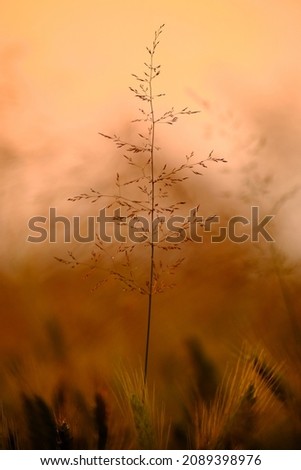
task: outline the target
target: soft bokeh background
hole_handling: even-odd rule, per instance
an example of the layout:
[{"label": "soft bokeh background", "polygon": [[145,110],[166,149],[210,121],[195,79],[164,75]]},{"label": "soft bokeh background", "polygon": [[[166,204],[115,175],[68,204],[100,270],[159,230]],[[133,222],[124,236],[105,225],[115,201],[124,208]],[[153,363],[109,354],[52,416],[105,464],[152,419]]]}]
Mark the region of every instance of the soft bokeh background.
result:
[{"label": "soft bokeh background", "polygon": [[[269,165],[275,179],[274,185],[296,184],[299,176],[300,125],[299,116],[301,103],[299,86],[301,67],[298,58],[300,7],[298,1],[236,1],[168,2],[154,2],[146,7],[141,2],[63,1],[58,4],[46,0],[42,3],[31,1],[23,3],[13,1],[3,7],[1,17],[1,148],[2,201],[1,208],[1,249],[13,262],[29,249],[20,235],[26,231],[26,218],[56,201],[62,207],[72,188],[84,189],[97,179],[109,178],[108,168],[113,160],[98,135],[98,130],[127,132],[129,122],[135,115],[136,102],[128,90],[131,72],[139,72],[145,59],[145,46],[151,40],[154,29],[164,22],[166,26],[158,58],[163,67],[160,86],[168,95],[168,104],[204,109],[199,119],[184,120],[176,131],[165,136],[166,150],[171,154],[177,149],[183,151],[213,148],[230,159],[229,171],[233,172],[244,163],[245,146],[254,138],[264,138],[267,143],[266,151],[260,159],[260,173]],[[298,219],[287,212],[283,229],[289,244],[297,245]],[[238,185],[240,179],[227,177],[223,184]],[[206,128],[212,140],[204,145],[203,132]],[[13,241],[18,247],[18,254],[10,249]],[[204,108],[202,99],[210,103],[211,109]]]},{"label": "soft bokeh background", "polygon": [[[135,126],[129,122],[136,117],[137,103],[127,87],[134,84],[130,73],[140,73],[146,58],[145,46],[151,42],[154,30],[166,23],[157,58],[162,65],[162,73],[158,82],[159,90],[166,93],[161,107],[201,109],[200,115],[184,118],[174,126],[163,130],[158,137],[164,149],[161,158],[178,161],[191,150],[204,157],[213,149],[228,161],[227,165],[211,166],[202,178],[191,181],[187,200],[198,200],[206,214],[219,213],[226,219],[238,213],[249,214],[251,204],[259,205],[263,213],[276,213],[273,227],[276,243],[274,252],[264,243],[259,246],[241,246],[225,243],[220,246],[203,245],[185,253],[186,262],[176,275],[177,288],[164,294],[156,301],[152,340],[151,373],[164,375],[169,382],[176,381],[177,374],[190,374],[184,365],[188,358],[185,343],[192,335],[203,343],[209,355],[222,364],[239,348],[242,340],[266,342],[274,352],[287,343],[298,321],[298,267],[290,268],[300,258],[300,204],[301,98],[300,79],[301,3],[297,0],[269,0],[137,1],[105,0],[13,1],[2,4],[0,22],[0,132],[1,340],[1,354],[4,370],[17,370],[19,378],[31,373],[31,386],[48,393],[60,374],[84,385],[103,379],[117,363],[138,365],[143,354],[145,325],[145,299],[122,291],[120,286],[111,284],[91,294],[89,281],[84,281],[80,271],[68,269],[54,260],[53,256],[63,256],[70,247],[63,244],[28,244],[27,220],[34,215],[47,215],[49,206],[56,207],[59,215],[79,215],[91,211],[89,203],[67,203],[68,197],[88,190],[109,188],[120,165],[118,154],[97,132],[115,133],[135,139]],[[291,315],[287,314],[287,297],[291,299]],[[279,279],[285,275],[285,294]],[[83,250],[75,245],[71,247],[82,256]],[[275,259],[280,266],[276,273]]]}]

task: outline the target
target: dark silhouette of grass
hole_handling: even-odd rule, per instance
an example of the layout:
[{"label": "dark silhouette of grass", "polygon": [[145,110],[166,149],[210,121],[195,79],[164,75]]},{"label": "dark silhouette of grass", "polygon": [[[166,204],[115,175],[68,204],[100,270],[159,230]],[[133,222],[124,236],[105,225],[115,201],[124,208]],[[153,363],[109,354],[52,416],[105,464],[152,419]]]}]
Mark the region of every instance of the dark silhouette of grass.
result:
[{"label": "dark silhouette of grass", "polygon": [[58,431],[54,417],[54,416],[51,410],[44,400],[39,396],[28,397],[30,396],[23,396],[23,405],[26,421],[26,427],[28,431],[29,445],[31,449],[41,450],[45,449],[53,450],[58,448]]},{"label": "dark silhouette of grass", "polygon": [[219,382],[216,368],[212,361],[208,358],[203,349],[199,341],[194,338],[192,338],[187,341],[187,345],[188,351],[192,361],[194,368],[195,375],[195,379],[197,384],[198,398],[202,400],[207,406],[214,400],[217,390]]},{"label": "dark silhouette of grass", "polygon": [[107,444],[108,436],[107,412],[105,401],[100,393],[95,393],[95,404],[94,411],[95,421],[95,425],[97,432],[97,449],[105,449]]}]

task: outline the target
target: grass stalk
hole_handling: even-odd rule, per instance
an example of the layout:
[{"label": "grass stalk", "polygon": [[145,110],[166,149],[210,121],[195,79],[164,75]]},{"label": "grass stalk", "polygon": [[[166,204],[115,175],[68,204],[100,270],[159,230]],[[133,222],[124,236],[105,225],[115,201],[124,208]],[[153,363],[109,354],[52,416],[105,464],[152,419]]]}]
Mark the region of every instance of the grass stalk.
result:
[{"label": "grass stalk", "polygon": [[[175,200],[173,191],[191,176],[204,174],[199,170],[207,169],[207,162],[227,162],[224,158],[214,156],[212,149],[206,158],[200,159],[192,152],[186,155],[184,162],[174,166],[167,162],[160,162],[160,166],[156,164],[155,157],[160,150],[157,144],[156,133],[157,125],[174,125],[182,116],[195,114],[200,112],[185,107],[177,111],[173,107],[162,113],[155,113],[154,100],[161,97],[166,93],[154,93],[153,81],[161,74],[161,65],[155,64],[155,56],[164,24],[162,24],[155,32],[151,47],[146,47],[149,56],[148,61],[144,63],[145,68],[142,75],[132,74],[136,82],[136,87],[128,87],[136,98],[143,102],[143,107],[139,109],[140,117],[131,121],[133,123],[144,123],[146,130],[137,133],[137,142],[125,140],[116,134],[110,135],[99,131],[102,137],[111,141],[118,150],[122,149],[123,155],[134,174],[133,179],[126,179],[117,172],[115,182],[118,192],[108,195],[90,187],[90,193],[82,193],[68,199],[73,202],[87,199],[92,203],[105,201],[102,210],[115,210],[120,212],[114,212],[114,223],[129,225],[143,215],[147,218],[148,228],[144,230],[148,234],[142,242],[149,250],[149,254],[147,280],[136,276],[132,267],[132,252],[141,243],[128,236],[126,244],[118,239],[119,244],[116,248],[116,259],[108,253],[108,247],[97,233],[89,264],[79,262],[72,252],[68,252],[69,259],[55,258],[59,261],[73,268],[81,264],[88,268],[87,276],[100,269],[108,262],[107,276],[98,281],[93,290],[99,287],[110,278],[123,284],[126,291],[134,291],[147,297],[147,319],[144,355],[143,382],[146,390],[149,365],[151,332],[153,313],[154,295],[161,293],[175,285],[165,281],[163,273],[172,275],[185,259],[181,257],[170,263],[161,256],[159,260],[160,270],[158,270],[155,258],[157,246],[167,252],[181,249],[177,237],[170,237],[170,229],[160,225],[160,236],[158,237],[158,223],[171,217],[180,210],[187,202]],[[188,222],[182,222],[181,230],[185,232]],[[133,197],[127,197],[128,191],[134,191]],[[142,196],[137,199],[137,191]],[[121,207],[125,215],[121,216]],[[193,241],[189,237],[184,241]],[[120,257],[124,259],[118,264]],[[122,188],[126,195],[121,194]]]},{"label": "grass stalk", "polygon": [[157,33],[156,33],[150,55],[150,63],[149,86],[149,99],[151,118],[150,160],[151,182],[151,193],[150,222],[151,224],[150,255],[149,288],[148,299],[147,330],[146,335],[146,343],[144,365],[144,384],[146,387],[147,380],[150,339],[153,299],[154,268],[155,249],[154,238],[154,222],[155,200],[155,186],[154,163],[155,126],[155,118],[153,100],[153,91],[152,87],[153,75],[153,58],[155,49]]}]

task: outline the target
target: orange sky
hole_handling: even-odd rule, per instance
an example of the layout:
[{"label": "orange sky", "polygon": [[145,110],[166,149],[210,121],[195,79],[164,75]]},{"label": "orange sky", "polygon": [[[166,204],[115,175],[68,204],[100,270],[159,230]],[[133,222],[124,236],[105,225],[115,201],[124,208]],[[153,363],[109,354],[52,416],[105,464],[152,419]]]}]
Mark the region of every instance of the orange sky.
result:
[{"label": "orange sky", "polygon": [[[110,161],[97,132],[126,131],[129,120],[135,117],[136,102],[127,89],[131,82],[130,73],[141,71],[145,56],[145,47],[152,39],[153,32],[161,23],[167,23],[157,56],[163,68],[159,89],[167,93],[167,103],[175,106],[197,108],[201,106],[200,98],[208,99],[212,105],[209,111],[204,109],[200,118],[182,122],[174,134],[168,133],[166,139],[167,151],[194,149],[206,152],[213,147],[228,158],[231,175],[222,181],[237,181],[237,171],[248,159],[241,149],[250,135],[265,136],[269,145],[262,158],[262,166],[276,169],[279,187],[286,189],[300,181],[300,129],[301,93],[299,84],[301,76],[300,45],[301,4],[299,0],[223,0],[179,1],[93,0],[81,1],[67,0],[21,1],[13,0],[2,5],[0,21],[0,63],[1,67],[0,90],[0,146],[4,149],[0,157],[1,191],[1,253],[11,252],[11,259],[19,258],[15,250],[10,250],[13,241],[24,253],[30,251],[25,242],[27,218],[55,203],[63,210],[67,196],[86,190],[97,180],[97,171],[101,180],[107,175]],[[283,236],[293,246],[299,243],[299,224],[294,216],[294,209],[286,213],[287,226],[283,228]],[[200,143],[200,129],[203,125],[212,126],[211,141]],[[241,127],[234,132],[232,122],[220,117],[230,111]]]}]

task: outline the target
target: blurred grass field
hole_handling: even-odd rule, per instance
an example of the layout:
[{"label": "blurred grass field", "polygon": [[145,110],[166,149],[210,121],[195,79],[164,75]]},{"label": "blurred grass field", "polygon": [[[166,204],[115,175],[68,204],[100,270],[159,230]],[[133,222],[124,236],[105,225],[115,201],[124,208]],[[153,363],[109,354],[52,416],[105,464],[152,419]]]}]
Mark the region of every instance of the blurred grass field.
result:
[{"label": "blurred grass field", "polygon": [[[250,244],[234,244],[229,241],[219,245],[207,243],[184,247],[185,262],[175,275],[176,287],[155,297],[153,326],[151,340],[149,390],[155,389],[154,406],[157,412],[151,417],[149,426],[157,426],[161,407],[165,408],[165,422],[161,425],[170,427],[168,448],[227,445],[234,449],[252,445],[261,448],[298,448],[300,444],[300,369],[301,345],[299,265],[290,261],[273,244],[273,249],[264,242],[255,248]],[[139,372],[143,359],[146,324],[146,298],[138,294],[125,292],[119,284],[111,281],[96,291],[90,291],[97,279],[85,278],[83,268],[68,269],[49,256],[48,260],[27,259],[14,274],[1,273],[1,332],[0,355],[2,447],[27,448],[31,446],[50,445],[60,447],[57,426],[68,426],[69,446],[81,445],[91,449],[97,446],[97,424],[95,420],[95,397],[100,396],[104,407],[108,437],[102,441],[104,447],[139,447],[139,429],[135,420],[121,418],[122,408],[115,394],[124,394],[130,409],[135,392],[126,393],[115,383],[125,373],[132,377]],[[215,404],[221,384],[231,380],[237,361],[245,361],[249,368],[246,380],[237,378],[229,393],[238,402],[249,389],[251,403],[257,406],[254,414],[254,430],[249,431],[250,418],[247,412],[231,438],[218,436],[206,443],[202,437],[205,431],[196,429],[195,418],[196,409],[208,422],[212,413],[225,414],[221,405]],[[28,413],[37,418],[38,426],[55,427],[54,440],[48,439],[45,429],[45,443],[36,442],[37,436],[29,425]],[[264,382],[253,363],[256,354],[265,356],[272,371],[270,379]],[[279,372],[282,386],[289,390],[284,400],[271,385]],[[61,390],[62,412],[55,409],[55,398]],[[144,269],[138,256],[135,262],[139,270]],[[126,427],[131,428],[131,441]],[[141,410],[146,406],[140,398]],[[246,439],[240,439],[245,431]]]}]

